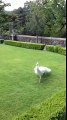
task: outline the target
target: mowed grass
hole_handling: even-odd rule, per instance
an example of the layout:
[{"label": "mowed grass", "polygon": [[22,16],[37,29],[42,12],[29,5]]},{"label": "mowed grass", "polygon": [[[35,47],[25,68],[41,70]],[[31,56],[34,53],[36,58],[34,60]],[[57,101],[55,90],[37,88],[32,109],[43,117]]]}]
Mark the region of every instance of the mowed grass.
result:
[{"label": "mowed grass", "polygon": [[[19,114],[21,114],[31,107],[32,105],[37,104],[44,100],[45,100],[49,97],[50,97],[58,91],[59,91],[64,88],[66,88],[66,68],[66,57],[62,55],[54,53],[51,52],[34,50],[22,48],[12,46],[4,45],[0,45],[0,120],[11,120],[16,116]],[[33,70],[37,61],[41,65],[46,66],[50,68],[51,68],[52,72],[50,76],[43,79],[43,80],[40,84],[38,77],[34,74],[34,70]]]}]

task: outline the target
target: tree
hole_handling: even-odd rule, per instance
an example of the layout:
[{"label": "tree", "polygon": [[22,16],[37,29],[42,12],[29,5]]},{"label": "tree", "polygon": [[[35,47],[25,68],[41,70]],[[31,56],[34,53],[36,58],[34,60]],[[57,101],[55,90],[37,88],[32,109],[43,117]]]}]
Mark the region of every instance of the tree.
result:
[{"label": "tree", "polygon": [[5,27],[7,31],[7,24],[8,23],[6,23],[8,19],[8,16],[5,11],[4,8],[5,7],[11,5],[9,4],[10,3],[6,4],[1,0],[0,1],[0,33],[3,33],[3,29],[5,29]]},{"label": "tree", "polygon": [[[15,28],[15,32],[19,34],[21,34],[36,35],[37,37],[37,43],[38,41],[38,36],[44,36],[51,37],[49,36],[56,37],[66,37],[66,4],[65,0],[40,0],[32,1],[28,2],[28,1],[24,4],[24,8],[21,8],[21,7],[13,11],[9,12],[5,11],[4,8],[7,5],[1,1],[3,0],[0,0],[0,29],[1,27],[0,33],[5,33],[9,31],[11,32],[13,28],[14,30]],[[12,21],[12,17],[15,17],[15,21]]]},{"label": "tree", "polygon": [[54,0],[52,6],[53,10],[52,11],[55,17],[54,21],[54,25],[52,25],[51,31],[51,35],[63,37],[65,37],[66,25],[66,5],[65,0]]},{"label": "tree", "polygon": [[39,5],[35,2],[28,2],[24,5],[27,5],[25,6],[27,10],[26,21],[26,27],[25,25],[26,29],[26,33],[29,34],[38,36],[37,37],[37,43],[38,41],[38,37],[40,34],[41,36],[43,32],[41,28],[42,27],[43,27],[41,22],[40,21],[41,17],[40,19],[40,13],[41,15],[40,11],[41,13],[40,7],[41,9],[40,5]]},{"label": "tree", "polygon": [[36,0],[36,2],[27,2],[26,7],[26,8],[28,11],[27,15],[26,16],[26,29],[28,33],[29,34],[34,35],[38,34],[39,35],[49,36],[60,37],[66,37],[64,36],[66,29],[65,30],[66,22],[66,12],[65,14],[66,10],[66,5],[65,0]]},{"label": "tree", "polygon": [[[19,8],[12,11],[12,18],[14,18],[15,17],[15,21],[13,23],[15,24],[13,25],[16,32],[16,33],[18,33],[18,34],[23,34],[24,31],[24,26],[25,26],[25,11],[24,11],[24,8],[19,7]],[[12,23],[11,24],[12,24]],[[11,26],[12,26],[12,25]]]}]

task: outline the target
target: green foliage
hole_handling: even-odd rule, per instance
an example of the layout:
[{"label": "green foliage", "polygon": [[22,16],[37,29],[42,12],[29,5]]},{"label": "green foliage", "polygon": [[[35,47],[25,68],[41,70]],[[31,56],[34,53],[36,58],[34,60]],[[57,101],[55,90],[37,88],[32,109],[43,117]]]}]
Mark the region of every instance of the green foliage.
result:
[{"label": "green foliage", "polygon": [[46,45],[46,50],[53,52],[54,52],[54,45]]},{"label": "green foliage", "polygon": [[24,31],[25,21],[25,17],[26,11],[25,13],[24,8],[19,7],[18,9],[13,11],[12,14],[13,12],[13,16],[16,16],[16,18],[15,22],[16,26],[14,27],[15,29],[18,34],[22,34]]},{"label": "green foliage", "polygon": [[[33,2],[28,2],[26,8],[28,11],[26,17],[26,26],[25,26],[28,33],[28,34],[37,35],[41,35],[43,33],[43,29],[40,28],[43,27],[42,24],[40,16],[41,14],[41,9],[40,11],[41,7],[39,6],[38,5],[36,2],[32,1]],[[30,26],[31,26],[31,27],[30,28]]]},{"label": "green foliage", "polygon": [[63,55],[66,55],[66,48],[64,47],[59,46],[61,45],[56,45],[54,48],[54,52],[59,53]]},{"label": "green foliage", "polygon": [[65,37],[66,25],[66,4],[65,0],[45,0],[47,1],[43,0],[36,0],[36,2],[28,2],[26,8],[28,11],[27,15],[26,16],[26,27],[25,25],[27,32],[28,30],[28,34],[33,34],[38,35],[36,34],[46,36],[61,37]]},{"label": "green foliage", "polygon": [[66,55],[66,48],[60,47],[58,49],[58,53],[63,54],[61,55]]},{"label": "green foliage", "polygon": [[51,120],[66,120],[66,108],[64,107],[61,111],[54,116],[54,115],[49,119]]},{"label": "green foliage", "polygon": [[26,48],[39,50],[43,50],[45,46],[44,44],[40,44],[27,42],[19,42],[10,40],[6,40],[5,43],[5,44],[14,46]]},{"label": "green foliage", "polygon": [[7,11],[6,13],[4,9],[5,7],[11,5],[9,3],[5,3],[1,0],[0,1],[0,34],[4,33],[2,32],[6,30],[7,32],[9,30],[9,26],[8,22],[10,17],[10,14],[8,17]]},{"label": "green foliage", "polygon": [[0,39],[0,44],[3,44],[4,42],[4,40],[2,39]]},{"label": "green foliage", "polygon": [[58,49],[62,47],[58,45],[57,45],[55,46],[54,47],[54,52],[58,53]]},{"label": "green foliage", "polygon": [[38,105],[31,107],[29,111],[28,111],[24,114],[23,114],[15,119],[16,120],[32,120],[30,119],[37,120],[66,120],[63,118],[67,117],[65,116],[66,108],[66,92],[64,91],[60,91],[62,92],[56,93],[56,95],[54,95],[50,98],[43,102]]},{"label": "green foliage", "polygon": [[59,45],[54,46],[52,45],[46,45],[46,50],[49,51],[57,53],[64,55],[66,55],[66,48],[62,47]]},{"label": "green foliage", "polygon": [[[1,1],[3,0],[0,0],[0,33],[4,33],[3,34],[8,32],[12,33],[12,29],[13,29],[15,33],[22,34],[35,35],[40,36],[44,36],[51,37],[49,36],[56,37],[66,37],[66,1],[64,0],[39,0],[28,2],[28,1],[24,4],[24,8],[19,7],[17,10],[14,10],[10,12],[4,10],[4,7],[7,6],[4,2]],[[12,20],[13,17],[15,17],[15,21]]]}]

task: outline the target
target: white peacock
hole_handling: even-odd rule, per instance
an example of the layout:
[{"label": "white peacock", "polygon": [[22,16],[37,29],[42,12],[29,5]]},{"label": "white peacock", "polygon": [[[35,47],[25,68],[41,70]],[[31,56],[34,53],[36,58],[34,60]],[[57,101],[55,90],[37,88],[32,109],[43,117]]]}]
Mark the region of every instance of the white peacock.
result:
[{"label": "white peacock", "polygon": [[39,82],[40,82],[43,75],[47,75],[47,74],[51,73],[51,69],[43,66],[39,66],[39,63],[37,61],[35,68],[34,66],[34,70],[35,74],[39,76]]}]

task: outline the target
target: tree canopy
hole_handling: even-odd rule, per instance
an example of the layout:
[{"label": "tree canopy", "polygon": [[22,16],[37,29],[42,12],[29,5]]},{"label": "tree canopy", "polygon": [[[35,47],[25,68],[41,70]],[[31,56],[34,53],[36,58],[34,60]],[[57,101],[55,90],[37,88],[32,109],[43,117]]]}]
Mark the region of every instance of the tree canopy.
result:
[{"label": "tree canopy", "polygon": [[33,1],[35,0],[28,2],[28,1],[25,3],[23,8],[21,8],[21,7],[17,9],[10,12],[4,10],[4,7],[7,5],[1,1],[3,0],[0,0],[0,29],[1,27],[0,32],[3,32],[4,33],[9,31],[11,34],[11,30],[14,29],[17,34],[22,34],[35,35],[44,36],[51,37],[49,36],[56,37],[66,37],[66,1],[64,0],[39,0]]},{"label": "tree canopy", "polygon": [[9,17],[7,13],[4,9],[5,7],[11,5],[9,3],[5,4],[2,0],[0,0],[0,34],[4,32],[2,31],[7,31],[9,28],[8,27],[9,18],[10,14]]}]

